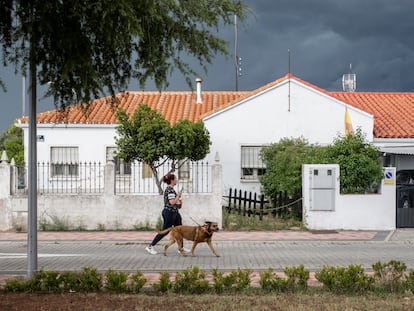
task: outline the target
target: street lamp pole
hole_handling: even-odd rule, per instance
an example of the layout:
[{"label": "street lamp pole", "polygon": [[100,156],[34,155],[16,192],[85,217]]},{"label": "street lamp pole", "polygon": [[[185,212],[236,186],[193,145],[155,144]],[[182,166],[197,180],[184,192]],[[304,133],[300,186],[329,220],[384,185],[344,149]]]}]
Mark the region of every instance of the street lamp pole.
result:
[{"label": "street lamp pole", "polygon": [[36,65],[34,61],[33,55],[31,55],[30,66],[30,89],[29,122],[29,143],[28,166],[28,250],[28,269],[27,274],[30,279],[33,275],[33,272],[37,271],[38,267],[37,228],[37,98]]}]

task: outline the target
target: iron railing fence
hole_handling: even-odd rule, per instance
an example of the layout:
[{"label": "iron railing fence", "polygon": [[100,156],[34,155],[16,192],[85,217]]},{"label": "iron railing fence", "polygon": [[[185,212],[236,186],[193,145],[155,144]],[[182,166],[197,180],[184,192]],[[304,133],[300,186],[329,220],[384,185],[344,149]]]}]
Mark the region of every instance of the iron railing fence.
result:
[{"label": "iron railing fence", "polygon": [[[183,189],[184,192],[189,193],[212,193],[212,175],[211,166],[208,162],[200,161],[188,161],[173,172],[178,176],[179,182],[176,189]],[[141,162],[135,162],[131,164],[130,174],[116,174],[115,192],[121,194],[136,194],[157,193],[159,192],[157,184],[153,173],[149,167]],[[171,169],[172,162],[167,162],[157,168],[158,174],[157,179],[161,180]],[[166,184],[161,182],[161,188],[165,190]]]},{"label": "iron railing fence", "polygon": [[[102,193],[104,190],[104,166],[99,162],[67,163],[58,163],[38,162],[37,167],[37,189],[39,194],[72,194],[89,193]],[[12,186],[14,189],[13,193],[27,193],[28,189],[28,182],[27,167],[19,166],[15,167],[15,174],[11,174],[16,177]]]},{"label": "iron railing fence", "polygon": [[[37,165],[37,185],[39,194],[89,194],[103,193],[106,187],[111,187],[111,185],[105,185],[105,166],[99,162],[57,163],[39,162]],[[126,169],[121,169],[115,165],[113,165],[115,179],[113,185],[115,193],[122,194],[158,194],[159,192],[156,181],[150,168],[146,165],[140,162],[135,162],[127,165],[131,165]],[[182,188],[184,192],[191,193],[212,193],[212,176],[211,165],[207,162],[200,161],[196,162],[188,161],[178,169],[175,172],[179,179],[178,189]],[[17,166],[12,168],[12,187],[11,192],[14,194],[27,194],[28,188],[28,182],[27,167]],[[160,179],[171,170],[171,163],[167,162],[158,168],[158,178]],[[162,183],[162,190],[166,185]]]}]

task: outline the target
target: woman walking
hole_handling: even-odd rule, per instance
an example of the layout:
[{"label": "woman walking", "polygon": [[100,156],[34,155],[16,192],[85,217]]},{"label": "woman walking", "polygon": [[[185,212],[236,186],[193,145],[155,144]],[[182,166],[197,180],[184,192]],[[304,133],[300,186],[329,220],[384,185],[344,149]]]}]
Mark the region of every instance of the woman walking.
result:
[{"label": "woman walking", "polygon": [[[178,183],[178,179],[173,173],[169,173],[163,177],[163,182],[167,183],[167,186],[164,192],[164,208],[162,212],[163,222],[163,226],[162,230],[166,229],[172,226],[177,226],[182,225],[182,220],[181,216],[179,212],[179,208],[181,208],[181,202],[182,190],[177,194],[173,187]],[[152,242],[146,248],[147,252],[152,255],[156,255],[157,251],[155,250],[155,246],[162,238],[168,234],[168,233],[164,234],[157,234],[154,238]],[[184,248],[185,253],[191,251],[185,248]]]}]

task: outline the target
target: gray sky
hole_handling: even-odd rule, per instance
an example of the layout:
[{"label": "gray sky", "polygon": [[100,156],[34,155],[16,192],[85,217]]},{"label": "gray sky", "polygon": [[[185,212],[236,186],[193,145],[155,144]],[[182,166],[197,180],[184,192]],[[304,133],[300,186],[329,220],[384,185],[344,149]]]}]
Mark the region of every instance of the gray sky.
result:
[{"label": "gray sky", "polygon": [[[290,49],[291,71],[294,75],[329,91],[341,90],[342,74],[349,73],[349,66],[352,62],[352,72],[357,74],[357,91],[414,91],[414,21],[414,3],[409,0],[244,0],[253,9],[250,17],[243,24],[239,23],[238,30],[238,54],[242,59],[242,75],[238,80],[239,90],[252,90],[285,75],[288,71],[288,49]],[[5,93],[0,90],[0,134],[10,127],[16,118],[22,116],[22,77],[14,75],[14,67],[1,68],[0,76],[9,90]],[[207,75],[200,71],[200,76],[204,79],[203,90],[235,90],[235,69],[233,57],[218,56],[210,67]],[[43,98],[45,87],[39,87],[38,112],[53,109],[52,98]],[[169,90],[189,90],[184,78],[177,74],[171,76]],[[229,41],[229,52],[234,53],[234,27],[229,27],[220,31],[220,36]],[[138,83],[131,81],[129,90],[139,90]],[[154,85],[149,81],[145,90],[154,90]],[[24,113],[28,115],[28,107]]]}]

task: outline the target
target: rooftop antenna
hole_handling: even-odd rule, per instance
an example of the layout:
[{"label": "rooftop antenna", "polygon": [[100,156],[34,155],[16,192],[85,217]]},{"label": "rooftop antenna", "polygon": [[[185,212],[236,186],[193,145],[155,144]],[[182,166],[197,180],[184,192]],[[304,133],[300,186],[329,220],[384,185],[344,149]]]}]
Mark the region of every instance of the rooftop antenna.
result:
[{"label": "rooftop antenna", "polygon": [[290,112],[290,87],[291,71],[291,57],[290,48],[288,48],[288,112]]},{"label": "rooftop antenna", "polygon": [[26,103],[25,105],[26,99],[25,101],[26,89],[26,78],[24,73],[22,76],[22,117],[25,116],[25,109]]},{"label": "rooftop antenna", "polygon": [[344,74],[342,78],[342,83],[343,91],[346,92],[354,92],[356,89],[356,74],[353,74],[352,71],[352,63],[350,63],[350,65],[349,74]]},{"label": "rooftop antenna", "polygon": [[234,15],[234,30],[235,34],[234,43],[234,51],[235,71],[235,90],[238,91],[238,80],[241,75],[241,64],[242,58],[238,56],[238,50],[237,52],[238,44],[237,19],[237,15]]}]

